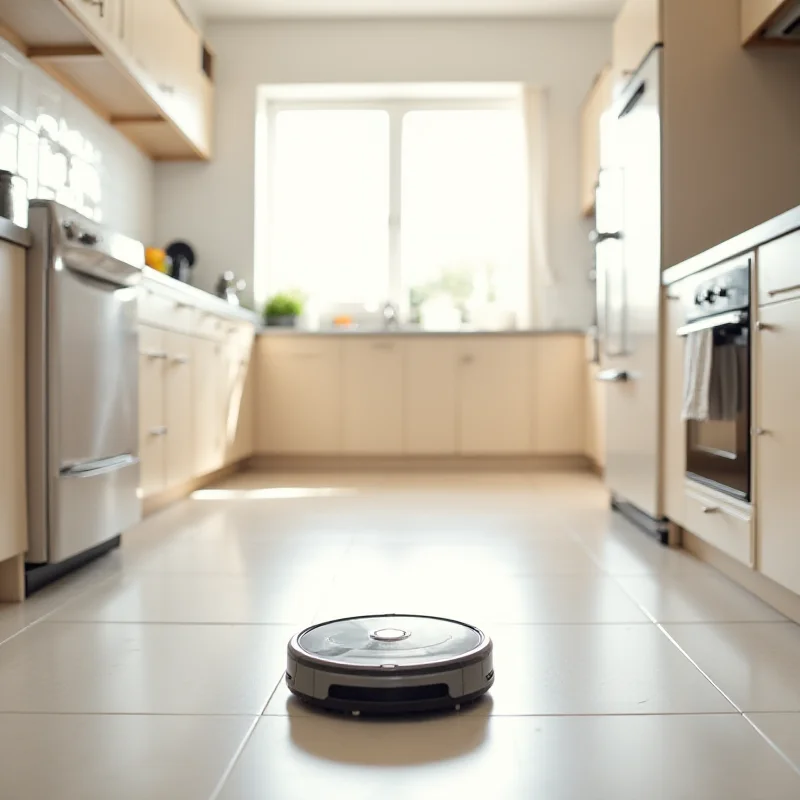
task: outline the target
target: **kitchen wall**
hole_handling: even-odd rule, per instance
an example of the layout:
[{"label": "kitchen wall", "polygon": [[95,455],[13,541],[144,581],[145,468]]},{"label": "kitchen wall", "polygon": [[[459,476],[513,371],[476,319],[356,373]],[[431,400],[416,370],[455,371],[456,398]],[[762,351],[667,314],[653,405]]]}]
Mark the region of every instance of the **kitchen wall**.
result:
[{"label": "kitchen wall", "polygon": [[247,302],[251,300],[254,248],[254,172],[256,88],[269,83],[326,83],[488,81],[521,81],[549,89],[550,186],[549,195],[550,253],[557,279],[547,298],[550,321],[556,326],[585,326],[590,319],[594,292],[586,277],[593,259],[587,236],[591,226],[579,216],[579,109],[596,73],[611,57],[611,23],[589,21],[477,20],[385,21],[288,21],[265,23],[211,23],[205,31],[216,53],[216,116],[214,158],[210,164],[159,164],[156,168],[156,241],[162,244],[180,236],[193,244],[199,257],[194,282],[211,290],[219,273],[230,268],[249,282]]},{"label": "kitchen wall", "polygon": [[28,182],[29,196],[55,199],[104,222],[116,230],[143,241],[150,241],[153,231],[154,170],[152,162],[105,122],[4,40],[0,38],[0,168],[20,173]]},{"label": "kitchen wall", "polygon": [[[664,266],[668,268],[800,204],[800,48],[777,45],[742,48],[739,5],[731,0],[668,0],[663,9],[664,42],[663,230]],[[672,49],[671,41],[681,43]]]}]

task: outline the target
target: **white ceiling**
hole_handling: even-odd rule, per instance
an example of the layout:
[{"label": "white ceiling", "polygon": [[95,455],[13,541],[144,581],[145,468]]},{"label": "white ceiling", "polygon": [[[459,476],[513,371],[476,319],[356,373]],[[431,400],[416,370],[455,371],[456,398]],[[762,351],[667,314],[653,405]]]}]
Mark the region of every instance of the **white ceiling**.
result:
[{"label": "white ceiling", "polygon": [[395,17],[564,17],[609,18],[615,15],[623,0],[191,0],[199,14],[207,18],[270,18]]}]

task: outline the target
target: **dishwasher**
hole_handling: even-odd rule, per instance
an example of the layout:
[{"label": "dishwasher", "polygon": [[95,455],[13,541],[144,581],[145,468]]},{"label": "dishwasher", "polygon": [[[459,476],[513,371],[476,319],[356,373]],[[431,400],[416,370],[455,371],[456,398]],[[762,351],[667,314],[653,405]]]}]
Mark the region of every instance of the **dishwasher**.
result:
[{"label": "dishwasher", "polygon": [[144,262],[144,245],[104,227],[53,201],[32,201],[29,224],[33,241],[27,264],[27,410],[29,543],[26,558],[26,590],[28,594],[118,545],[125,530],[140,521],[138,431],[138,296]]}]

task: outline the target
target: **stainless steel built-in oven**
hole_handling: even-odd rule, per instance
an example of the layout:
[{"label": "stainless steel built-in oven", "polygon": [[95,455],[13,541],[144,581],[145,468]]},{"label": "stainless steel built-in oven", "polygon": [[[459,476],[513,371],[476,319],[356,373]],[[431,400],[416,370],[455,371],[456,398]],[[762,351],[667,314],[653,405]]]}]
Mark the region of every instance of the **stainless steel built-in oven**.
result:
[{"label": "stainless steel built-in oven", "polygon": [[[686,323],[676,333],[687,337],[705,330],[710,338],[711,363],[708,371],[710,403],[707,419],[689,419],[687,426],[687,477],[743,500],[750,500],[751,403],[750,398],[750,261],[746,258],[701,273],[683,280],[676,286],[686,311]],[[688,359],[685,369],[691,369]]]}]

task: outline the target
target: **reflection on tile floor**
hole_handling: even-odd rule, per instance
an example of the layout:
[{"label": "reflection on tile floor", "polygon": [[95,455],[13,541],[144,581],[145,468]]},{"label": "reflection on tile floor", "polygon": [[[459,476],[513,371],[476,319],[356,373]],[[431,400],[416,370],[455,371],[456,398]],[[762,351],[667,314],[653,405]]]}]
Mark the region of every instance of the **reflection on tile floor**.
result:
[{"label": "reflection on tile floor", "polygon": [[[558,800],[787,800],[800,795],[800,628],[689,555],[663,549],[610,512],[600,483],[586,475],[244,475],[153,516],[125,536],[123,548],[19,607],[0,608],[0,798],[12,800],[172,800],[438,798],[457,792],[500,798]],[[316,713],[294,701],[282,683],[287,639],[298,627],[336,615],[390,612],[440,613],[485,625],[495,641],[496,684],[489,697],[460,713],[393,721],[346,718]]]}]

